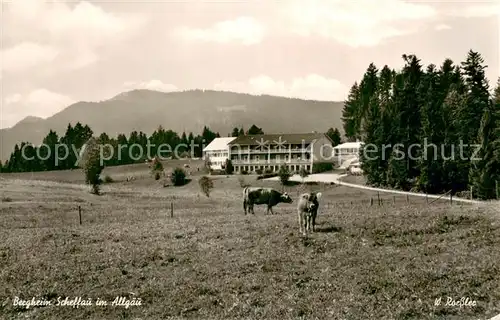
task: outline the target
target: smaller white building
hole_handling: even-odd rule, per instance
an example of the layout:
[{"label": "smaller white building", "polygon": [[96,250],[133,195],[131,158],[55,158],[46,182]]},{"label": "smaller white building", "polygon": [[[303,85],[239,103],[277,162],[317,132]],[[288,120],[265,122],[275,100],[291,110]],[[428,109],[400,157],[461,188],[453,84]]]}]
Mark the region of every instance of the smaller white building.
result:
[{"label": "smaller white building", "polygon": [[224,137],[222,138],[216,138],[208,145],[203,149],[203,153],[204,159],[209,159],[210,163],[210,168],[213,170],[221,170],[223,169],[227,159],[229,158],[229,143],[237,137]]},{"label": "smaller white building", "polygon": [[342,168],[344,163],[348,165],[355,161],[359,161],[359,155],[361,147],[363,144],[363,142],[358,141],[354,142],[348,142],[338,145],[333,148],[333,155],[337,160],[338,163]]}]

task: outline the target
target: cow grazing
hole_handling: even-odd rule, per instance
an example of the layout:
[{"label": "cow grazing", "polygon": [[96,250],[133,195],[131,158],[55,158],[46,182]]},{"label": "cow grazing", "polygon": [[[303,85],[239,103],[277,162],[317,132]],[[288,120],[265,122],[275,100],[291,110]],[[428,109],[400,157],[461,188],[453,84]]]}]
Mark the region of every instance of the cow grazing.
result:
[{"label": "cow grazing", "polygon": [[299,233],[300,231],[303,235],[307,235],[307,232],[310,231],[315,232],[315,222],[319,206],[319,200],[322,196],[321,192],[316,193],[312,192],[310,193],[305,193],[300,196],[298,203]]},{"label": "cow grazing", "polygon": [[270,211],[273,215],[272,207],[280,203],[292,203],[293,201],[290,196],[286,193],[281,193],[273,188],[251,187],[245,187],[243,191],[243,199],[244,197],[243,205],[246,216],[247,212],[247,206],[250,213],[254,214],[253,205],[267,204],[267,215]]}]

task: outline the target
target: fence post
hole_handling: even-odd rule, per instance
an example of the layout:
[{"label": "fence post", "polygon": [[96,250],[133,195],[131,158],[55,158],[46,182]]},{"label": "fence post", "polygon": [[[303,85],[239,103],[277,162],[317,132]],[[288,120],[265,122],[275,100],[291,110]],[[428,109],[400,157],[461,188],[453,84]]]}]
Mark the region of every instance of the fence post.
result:
[{"label": "fence post", "polygon": [[174,209],[173,202],[171,202],[171,212],[170,215],[172,219],[174,214]]},{"label": "fence post", "polygon": [[451,192],[450,193],[450,205],[452,205],[452,198],[453,196]]},{"label": "fence post", "polygon": [[373,206],[373,198],[370,198],[370,206]]},{"label": "fence post", "polygon": [[409,196],[410,195],[406,194],[406,200],[408,204],[409,202]]},{"label": "fence post", "polygon": [[81,226],[82,222],[81,209],[81,206],[78,206],[79,218],[79,223]]},{"label": "fence post", "polygon": [[381,203],[380,194],[378,190],[377,194],[378,198],[378,204],[380,207]]},{"label": "fence post", "polygon": [[473,200],[473,186],[471,186],[470,189],[470,200]]},{"label": "fence post", "polygon": [[393,203],[395,206],[396,200],[396,198],[393,194]]},{"label": "fence post", "polygon": [[426,192],[426,202],[428,205],[428,194]]}]

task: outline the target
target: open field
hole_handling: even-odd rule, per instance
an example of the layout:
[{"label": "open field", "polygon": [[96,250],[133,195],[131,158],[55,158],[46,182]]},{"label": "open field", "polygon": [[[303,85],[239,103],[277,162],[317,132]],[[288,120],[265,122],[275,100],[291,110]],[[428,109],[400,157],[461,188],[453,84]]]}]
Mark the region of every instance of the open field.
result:
[{"label": "open field", "polygon": [[[81,170],[67,170],[63,171],[53,171],[26,173],[5,173],[0,175],[0,177],[4,177],[10,179],[18,179],[41,180],[71,183],[84,183],[85,180]],[[137,179],[142,179],[151,177],[147,164],[143,163],[135,164],[119,166],[107,167],[102,171],[102,176],[109,175],[116,181],[125,181],[127,177],[133,177]],[[182,168],[196,176],[203,173],[204,164],[203,160],[198,160],[185,159],[181,160],[168,160],[162,161],[165,171],[168,172],[177,167]],[[186,163],[191,168],[183,168]]]},{"label": "open field", "polygon": [[[209,198],[200,194],[196,174],[190,183],[182,187],[167,187],[147,176],[147,167],[137,165],[105,169],[117,182],[103,185],[101,197],[88,194],[81,171],[8,175],[0,175],[0,313],[11,319],[155,319],[176,318],[208,319],[485,319],[500,313],[500,243],[499,210],[476,206],[450,205],[446,199],[427,204],[425,198],[411,198],[408,204],[405,196],[380,194],[384,205],[377,206],[377,193],[332,185],[310,185],[305,188],[324,192],[318,218],[318,232],[305,238],[299,235],[295,204],[279,204],[274,210],[276,215],[265,216],[265,206],[256,206],[256,215],[244,215],[238,177],[214,176],[215,187]],[[15,296],[25,299],[33,297],[49,299],[56,303],[57,297],[104,299],[110,302],[117,296],[141,298],[142,306],[120,307],[82,306],[78,308],[55,306],[27,309],[12,304]],[[444,306],[448,296],[457,299],[468,296],[477,306]],[[276,181],[257,181],[250,175],[245,180],[252,185],[280,187]],[[133,171],[138,179],[127,183],[119,177]],[[295,200],[302,186],[291,186],[286,188]],[[82,225],[79,224],[78,205],[82,207]],[[434,300],[443,298],[443,306],[434,306]],[[174,217],[170,217],[170,203],[174,203]],[[375,205],[369,206],[369,198],[375,199]]]}]

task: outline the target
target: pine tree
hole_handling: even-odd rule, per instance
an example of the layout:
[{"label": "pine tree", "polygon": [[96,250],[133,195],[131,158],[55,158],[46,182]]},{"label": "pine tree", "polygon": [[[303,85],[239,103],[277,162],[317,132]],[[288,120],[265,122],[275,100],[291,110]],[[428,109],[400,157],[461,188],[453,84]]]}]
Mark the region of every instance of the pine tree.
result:
[{"label": "pine tree", "polygon": [[458,138],[455,142],[459,148],[462,146],[463,154],[456,154],[456,159],[454,162],[456,169],[452,189],[458,191],[468,189],[473,147],[469,147],[478,143],[479,132],[485,112],[488,107],[489,101],[489,86],[485,74],[486,66],[483,66],[484,61],[480,54],[471,50],[469,51],[465,62],[462,62],[463,77],[464,83],[464,101],[457,106],[454,115],[454,124]]},{"label": "pine tree", "polygon": [[500,182],[500,154],[499,150],[500,142],[500,78],[499,80],[492,99],[486,109],[483,116],[479,132],[478,141],[481,147],[477,156],[479,160],[473,160],[469,175],[470,182],[473,188],[473,192],[479,199],[491,199],[496,198],[497,190],[497,183]]},{"label": "pine tree", "polygon": [[436,193],[442,190],[442,160],[439,156],[439,151],[442,141],[443,116],[441,111],[442,105],[441,96],[439,90],[439,73],[434,64],[428,66],[420,87],[423,103],[420,116],[422,127],[420,142],[422,150],[422,155],[419,160],[419,165],[420,175],[418,179],[418,188],[430,193]]},{"label": "pine tree", "polygon": [[409,189],[408,172],[407,161],[405,158],[405,152],[396,146],[395,146],[390,157],[388,165],[387,176],[387,184],[391,187],[397,189],[401,189],[405,190]]},{"label": "pine tree", "polygon": [[233,137],[237,137],[239,136],[239,132],[238,128],[234,127],[236,128],[233,128],[231,135]]},{"label": "pine tree", "polygon": [[360,95],[360,104],[357,110],[356,116],[358,120],[357,125],[357,130],[361,139],[364,139],[366,132],[364,132],[364,125],[373,95],[374,97],[377,93],[378,87],[378,70],[374,64],[375,63],[370,63],[368,68],[364,75],[359,87]]},{"label": "pine tree", "polygon": [[361,156],[360,158],[361,166],[366,176],[368,184],[378,186],[382,184],[384,180],[382,166],[382,150],[384,142],[382,139],[382,125],[379,99],[377,95],[373,95],[370,101],[363,126],[364,138],[364,144],[361,149]]},{"label": "pine tree", "polygon": [[350,141],[355,141],[358,136],[359,138],[359,124],[358,126],[359,119],[358,117],[359,111],[358,111],[360,103],[360,93],[358,84],[355,82],[351,88],[347,99],[344,103],[344,107],[342,113],[343,128],[345,133],[346,138]]},{"label": "pine tree", "polygon": [[333,148],[341,143],[341,136],[340,132],[337,128],[333,129],[334,128],[329,128],[326,134],[333,142]]},{"label": "pine tree", "polygon": [[452,120],[459,116],[458,114],[463,108],[463,104],[466,103],[464,95],[456,90],[457,86],[453,84],[450,91],[444,101],[443,106],[443,113],[445,122],[444,133],[444,141],[440,156],[443,158],[443,171],[445,188],[454,192],[458,190],[464,190],[467,186],[466,180],[464,178],[463,169],[461,169],[461,163],[459,145],[460,136],[457,122]]},{"label": "pine tree", "polygon": [[43,162],[42,167],[43,165],[43,170],[47,170],[51,171],[52,170],[59,169],[59,167],[56,167],[56,146],[59,142],[59,138],[56,132],[52,130],[50,130],[46,137],[43,140],[43,146],[40,150],[40,154],[41,158],[47,160],[40,160]]},{"label": "pine tree", "polygon": [[263,130],[255,125],[252,125],[247,132],[247,135],[255,135],[264,134]]},{"label": "pine tree", "polygon": [[[407,175],[404,182],[402,177],[395,179],[398,185],[409,188],[419,175],[418,158],[421,154],[418,150],[410,149],[410,146],[418,145],[420,141],[421,133],[420,109],[422,101],[419,90],[421,80],[423,73],[421,67],[420,60],[414,55],[403,55],[405,65],[400,73],[396,75],[394,87],[394,107],[393,111],[395,115],[393,133],[395,142],[403,145],[399,152],[404,152],[404,160],[393,162],[389,161],[389,170],[392,163],[399,167],[392,169],[394,179],[394,173],[405,172]],[[406,168],[404,171],[400,170],[401,161],[406,161]]]},{"label": "pine tree", "polygon": [[[395,117],[393,110],[393,103],[392,90],[394,82],[395,72],[386,65],[380,70],[378,92],[380,111],[380,123],[381,129],[378,135],[381,146],[381,149],[379,155],[381,159],[378,170],[382,173],[379,176],[381,186],[382,185],[387,185],[387,171],[389,159],[391,154],[390,149],[392,143],[397,143],[397,141],[393,141],[393,133],[394,125],[393,120]],[[384,145],[390,147],[385,149]]]}]

